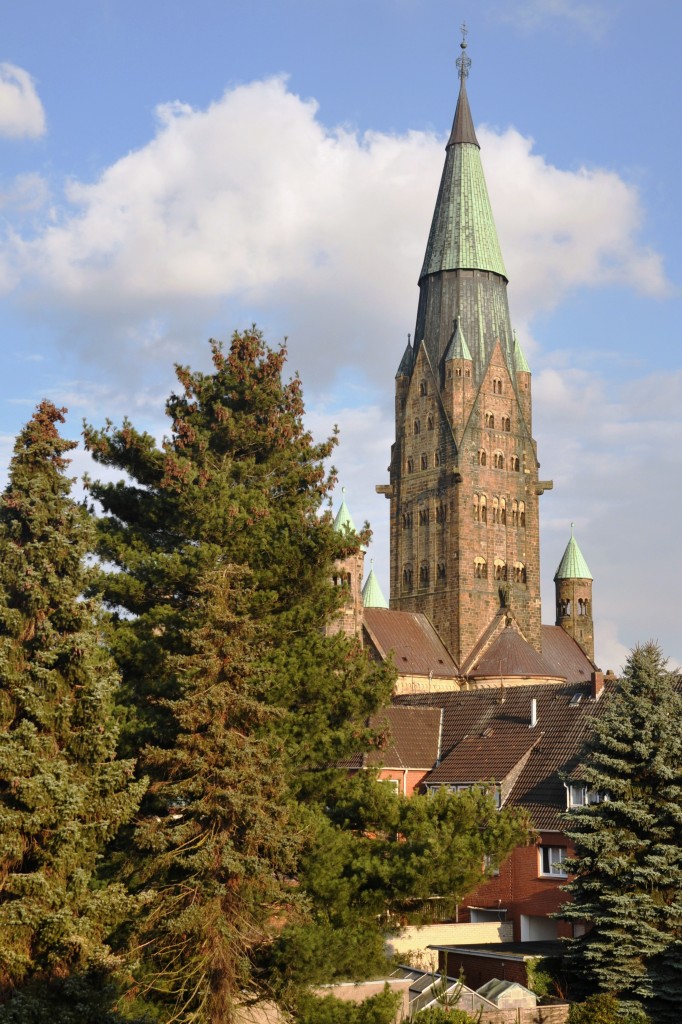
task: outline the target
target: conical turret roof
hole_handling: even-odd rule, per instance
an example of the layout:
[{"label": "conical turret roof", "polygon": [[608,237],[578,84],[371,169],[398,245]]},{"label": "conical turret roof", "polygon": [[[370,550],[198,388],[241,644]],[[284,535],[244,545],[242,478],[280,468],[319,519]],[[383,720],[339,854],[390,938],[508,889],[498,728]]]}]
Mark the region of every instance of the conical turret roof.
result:
[{"label": "conical turret roof", "polygon": [[446,361],[454,359],[463,359],[471,361],[472,357],[464,336],[459,320],[456,320],[454,326],[453,334],[445,357]]},{"label": "conical turret roof", "polygon": [[515,330],[514,333],[514,356],[515,368],[517,372],[525,372],[530,373],[531,371],[519,342]]},{"label": "conical turret roof", "polygon": [[567,579],[593,579],[584,557],[573,535],[574,524],[571,524],[571,536],[555,574],[554,580]]},{"label": "conical turret roof", "polygon": [[396,378],[404,376],[409,378],[411,375],[414,363],[414,350],[412,346],[410,337],[408,334],[408,342],[397,371]]},{"label": "conical turret roof", "polygon": [[[342,487],[342,502],[336,514],[333,525],[334,529],[338,532],[342,532],[346,529],[357,534],[357,530],[345,500],[346,487]],[[365,545],[361,545],[360,550],[366,551]]]},{"label": "conical turret roof", "polygon": [[464,269],[476,269],[494,272],[507,279],[489,199],[481,162],[479,144],[475,134],[466,89],[466,81],[470,59],[465,55],[459,58],[460,91],[451,134],[446,149],[446,159],[420,279],[427,275],[449,270]]},{"label": "conical turret roof", "polygon": [[373,568],[373,561],[372,559],[370,570],[362,589],[363,606],[366,608],[388,608],[389,606],[385,598]]}]

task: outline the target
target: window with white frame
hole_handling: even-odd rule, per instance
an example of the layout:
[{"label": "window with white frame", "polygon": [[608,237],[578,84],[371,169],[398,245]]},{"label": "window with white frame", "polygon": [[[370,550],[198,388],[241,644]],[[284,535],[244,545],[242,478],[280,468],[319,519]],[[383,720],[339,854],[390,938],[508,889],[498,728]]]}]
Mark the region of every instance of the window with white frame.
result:
[{"label": "window with white frame", "polygon": [[540,846],[539,850],[540,858],[540,874],[544,876],[559,877],[567,878],[567,872],[565,868],[564,863],[566,856],[566,848],[562,847],[544,846]]},{"label": "window with white frame", "polygon": [[592,790],[582,783],[573,783],[567,786],[568,792],[568,804],[569,808],[591,805],[601,802],[601,798],[599,794]]},{"label": "window with white frame", "polygon": [[378,781],[383,784],[387,785],[392,788],[393,788],[396,794],[399,794],[400,790],[400,784],[399,780],[390,778],[386,778],[384,779],[379,779]]}]

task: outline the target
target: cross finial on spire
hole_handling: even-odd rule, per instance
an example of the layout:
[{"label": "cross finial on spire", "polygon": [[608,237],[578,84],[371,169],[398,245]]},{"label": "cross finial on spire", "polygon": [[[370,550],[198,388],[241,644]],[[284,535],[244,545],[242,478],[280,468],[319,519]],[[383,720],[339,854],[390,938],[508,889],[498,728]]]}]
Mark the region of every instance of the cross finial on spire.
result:
[{"label": "cross finial on spire", "polygon": [[462,51],[461,55],[457,58],[456,63],[460,80],[462,80],[468,76],[471,64],[471,60],[466,53],[467,45],[466,38],[468,30],[464,21],[461,26],[462,38],[460,45]]},{"label": "cross finial on spire", "polygon": [[571,535],[573,536],[574,529],[575,525],[574,522],[571,522],[570,527],[571,525]]}]

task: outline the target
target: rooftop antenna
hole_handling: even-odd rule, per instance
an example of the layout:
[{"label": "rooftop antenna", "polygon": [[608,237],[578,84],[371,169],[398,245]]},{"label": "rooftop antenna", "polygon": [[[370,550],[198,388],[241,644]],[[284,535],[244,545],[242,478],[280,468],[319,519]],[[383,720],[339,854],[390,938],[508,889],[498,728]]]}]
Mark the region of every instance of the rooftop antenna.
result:
[{"label": "rooftop antenna", "polygon": [[456,59],[456,64],[460,81],[468,77],[471,64],[471,60],[466,53],[467,45],[466,38],[468,31],[465,21],[461,26],[462,39],[460,46],[462,51],[461,55]]}]

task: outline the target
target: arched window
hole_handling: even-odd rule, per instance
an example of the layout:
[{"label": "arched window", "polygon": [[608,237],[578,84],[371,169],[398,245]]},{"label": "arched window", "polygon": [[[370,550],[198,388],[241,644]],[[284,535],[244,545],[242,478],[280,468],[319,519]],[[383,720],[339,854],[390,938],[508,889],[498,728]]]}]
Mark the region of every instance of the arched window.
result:
[{"label": "arched window", "polygon": [[485,495],[481,495],[480,500],[480,512],[481,522],[487,523],[487,499]]},{"label": "arched window", "polygon": [[434,421],[432,416],[428,416],[427,423],[427,430],[432,431],[434,428]]},{"label": "arched window", "polygon": [[500,500],[500,521],[501,525],[506,525],[507,519],[506,499],[502,497]]},{"label": "arched window", "polygon": [[474,559],[474,577],[477,579],[487,579],[487,562],[481,557],[479,556]]},{"label": "arched window", "polygon": [[468,367],[466,370],[465,368],[465,376],[466,378],[470,378],[471,376],[471,371]]},{"label": "arched window", "polygon": [[479,497],[477,493],[473,494],[473,511],[474,521],[480,521],[480,512]]},{"label": "arched window", "polygon": [[485,427],[493,429],[495,424],[494,421],[494,414],[487,412],[485,415]]},{"label": "arched window", "polygon": [[518,456],[512,455],[510,458],[510,469],[517,472],[520,471],[520,464]]},{"label": "arched window", "polygon": [[429,582],[429,566],[427,562],[422,562],[420,569],[420,586],[427,586]]},{"label": "arched window", "polygon": [[410,474],[414,472],[414,461],[412,458],[408,458],[407,461],[407,473]]},{"label": "arched window", "polygon": [[502,394],[502,380],[498,378],[494,378],[492,382],[493,386],[493,394]]},{"label": "arched window", "polygon": [[441,466],[441,456],[439,451],[436,451],[434,455],[434,465],[436,468]]},{"label": "arched window", "polygon": [[421,458],[421,469],[425,471],[428,467],[428,456],[426,453],[422,453]]},{"label": "arched window", "polygon": [[427,382],[425,381],[421,381],[419,385],[419,392],[420,396],[424,396],[427,395]]},{"label": "arched window", "polygon": [[493,455],[493,467],[497,469],[504,469],[504,456],[502,452],[497,451]]},{"label": "arched window", "polygon": [[526,568],[524,564],[517,561],[514,565],[514,582],[522,584],[526,584],[527,580]]},{"label": "arched window", "polygon": [[494,497],[492,503],[492,524],[499,524],[499,499],[496,497]]},{"label": "arched window", "polygon": [[419,418],[414,420],[413,428],[413,432],[415,435],[419,435],[421,430],[421,426]]},{"label": "arched window", "polygon": [[515,498],[512,502],[512,507],[511,511],[512,515],[512,526],[518,526],[518,503]]},{"label": "arched window", "polygon": [[446,375],[448,380],[452,379],[452,371],[451,367],[448,367],[447,371],[447,375]]},{"label": "arched window", "polygon": [[404,588],[412,588],[412,569],[410,565],[406,565],[403,570],[403,584]]},{"label": "arched window", "polygon": [[413,523],[412,512],[403,513],[403,529],[411,529]]},{"label": "arched window", "polygon": [[520,501],[519,506],[519,518],[520,526],[525,528],[526,522],[525,503]]},{"label": "arched window", "polygon": [[507,569],[504,561],[498,558],[494,559],[494,577],[496,581],[505,581],[507,578]]},{"label": "arched window", "polygon": [[428,524],[429,520],[429,509],[428,508],[424,509],[419,509],[419,521],[420,525]]},{"label": "arched window", "polygon": [[487,456],[485,450],[479,450],[478,455],[478,464],[484,467],[487,463]]},{"label": "arched window", "polygon": [[445,523],[447,519],[447,506],[441,502],[436,509],[436,521],[439,523]]},{"label": "arched window", "polygon": [[462,368],[458,366],[456,369],[456,375],[457,377],[461,377],[462,375]]},{"label": "arched window", "polygon": [[437,580],[443,582],[446,578],[446,567],[444,562],[439,562],[437,568]]}]

